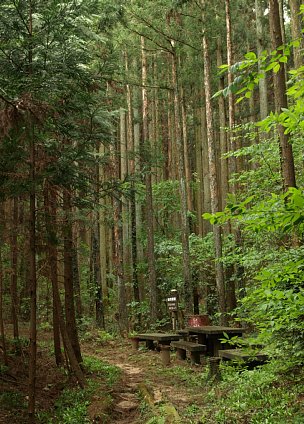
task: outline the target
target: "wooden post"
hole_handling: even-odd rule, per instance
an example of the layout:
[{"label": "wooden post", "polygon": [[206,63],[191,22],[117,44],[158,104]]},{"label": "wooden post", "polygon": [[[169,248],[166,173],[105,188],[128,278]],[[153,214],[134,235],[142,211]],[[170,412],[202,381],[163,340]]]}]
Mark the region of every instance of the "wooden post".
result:
[{"label": "wooden post", "polygon": [[168,345],[161,345],[160,348],[161,348],[161,352],[160,353],[163,365],[167,366],[168,365],[170,364],[170,346]]},{"label": "wooden post", "polygon": [[139,339],[137,338],[130,338],[130,339],[132,346],[133,350],[138,350],[139,346]]},{"label": "wooden post", "polygon": [[217,382],[221,380],[221,376],[219,366],[220,362],[220,358],[218,357],[211,357],[209,360],[209,378],[211,382]]}]

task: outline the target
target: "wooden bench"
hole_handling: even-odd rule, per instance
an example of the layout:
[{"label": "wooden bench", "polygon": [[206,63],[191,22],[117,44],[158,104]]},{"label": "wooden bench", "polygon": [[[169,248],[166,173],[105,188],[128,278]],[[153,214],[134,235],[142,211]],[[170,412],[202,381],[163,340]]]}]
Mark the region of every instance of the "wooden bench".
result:
[{"label": "wooden bench", "polygon": [[245,351],[241,349],[228,349],[226,350],[219,350],[219,357],[225,360],[229,360],[237,362],[241,362],[245,363],[251,367],[252,368],[253,368],[258,365],[265,363],[268,359],[268,355],[262,352],[255,352],[251,353],[245,350]]},{"label": "wooden bench", "polygon": [[190,357],[191,363],[196,364],[200,364],[200,354],[205,352],[206,350],[206,346],[201,344],[191,342],[183,340],[179,340],[181,341],[175,341],[171,342],[171,347],[172,347],[176,348],[177,356],[178,359],[185,360],[186,358],[186,354],[187,350],[190,354]]},{"label": "wooden bench", "polygon": [[151,350],[154,350],[155,346],[154,347],[154,342],[165,345],[170,345],[170,342],[175,340],[179,340],[180,336],[180,335],[176,334],[164,333],[146,333],[142,334],[138,334],[131,337],[130,339],[132,343],[134,349],[138,350],[139,342],[141,341],[145,341],[146,343],[146,347]]}]

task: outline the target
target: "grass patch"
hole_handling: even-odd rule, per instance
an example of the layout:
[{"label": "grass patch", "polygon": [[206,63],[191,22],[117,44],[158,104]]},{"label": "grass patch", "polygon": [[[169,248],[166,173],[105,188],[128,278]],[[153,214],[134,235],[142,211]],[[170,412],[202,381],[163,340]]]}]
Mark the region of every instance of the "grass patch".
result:
[{"label": "grass patch", "polygon": [[111,388],[118,382],[121,374],[121,370],[114,366],[107,364],[96,358],[88,356],[84,358],[84,366],[87,377],[87,385],[84,389],[76,388],[68,388],[62,391],[60,396],[55,403],[55,410],[48,413],[42,413],[38,414],[38,419],[41,424],[85,424],[91,422],[88,415],[88,407],[95,396],[104,396],[108,403],[110,402],[109,395],[105,390],[105,388]]},{"label": "grass patch", "polygon": [[273,362],[253,370],[243,370],[238,372],[231,366],[222,366],[222,373],[223,381],[210,389],[206,397],[206,407],[201,417],[201,421],[205,423],[232,424],[248,423],[255,424],[295,424],[304,422],[304,410],[299,400],[304,390],[303,379],[304,375],[303,371],[299,372],[283,369],[280,363]]}]

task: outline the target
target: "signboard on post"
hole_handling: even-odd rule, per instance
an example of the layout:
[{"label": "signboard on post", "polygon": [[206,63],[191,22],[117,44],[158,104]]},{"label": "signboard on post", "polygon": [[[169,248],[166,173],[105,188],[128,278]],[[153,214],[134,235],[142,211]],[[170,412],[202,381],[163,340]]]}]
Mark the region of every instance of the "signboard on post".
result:
[{"label": "signboard on post", "polygon": [[177,321],[178,303],[178,294],[176,289],[172,289],[170,292],[169,298],[168,296],[166,300],[166,301],[168,309],[171,315],[172,323],[173,330],[176,330],[177,325]]}]

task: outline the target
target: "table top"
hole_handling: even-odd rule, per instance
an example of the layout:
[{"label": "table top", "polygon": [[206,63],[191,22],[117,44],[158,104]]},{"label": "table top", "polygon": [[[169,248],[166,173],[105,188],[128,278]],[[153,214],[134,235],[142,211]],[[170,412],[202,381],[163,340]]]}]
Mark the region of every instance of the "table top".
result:
[{"label": "table top", "polygon": [[189,333],[200,334],[223,334],[224,332],[228,334],[241,334],[245,331],[244,330],[243,328],[237,328],[221,326],[200,326],[196,327],[187,327],[186,329]]},{"label": "table top", "polygon": [[133,337],[135,337],[139,339],[146,340],[165,341],[178,340],[182,337],[181,336],[177,334],[163,333],[145,333],[141,334],[138,334]]}]

